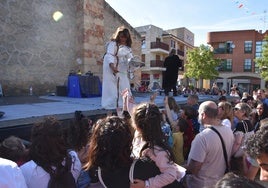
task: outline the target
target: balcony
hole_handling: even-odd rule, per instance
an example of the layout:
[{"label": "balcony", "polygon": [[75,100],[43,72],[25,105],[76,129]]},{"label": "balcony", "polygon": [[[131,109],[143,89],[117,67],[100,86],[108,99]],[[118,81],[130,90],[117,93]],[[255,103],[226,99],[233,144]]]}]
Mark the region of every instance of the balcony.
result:
[{"label": "balcony", "polygon": [[150,63],[150,67],[163,67],[163,65],[164,61],[158,60],[151,60]]},{"label": "balcony", "polygon": [[218,49],[214,49],[214,54],[232,54],[233,52],[233,48],[216,48]]},{"label": "balcony", "polygon": [[169,45],[165,43],[159,42],[151,42],[151,49],[158,49],[163,50],[168,52],[169,50]]},{"label": "balcony", "polygon": [[177,54],[184,57],[184,51],[178,50],[177,49]]}]

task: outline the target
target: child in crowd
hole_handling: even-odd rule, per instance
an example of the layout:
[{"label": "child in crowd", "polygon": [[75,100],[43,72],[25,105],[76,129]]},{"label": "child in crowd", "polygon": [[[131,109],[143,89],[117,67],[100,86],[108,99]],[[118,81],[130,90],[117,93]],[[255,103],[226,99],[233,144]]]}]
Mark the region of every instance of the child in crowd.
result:
[{"label": "child in crowd", "polygon": [[[168,97],[165,97],[164,103],[165,103],[166,116],[168,119],[172,128],[172,132],[173,132],[172,136],[173,138],[173,142],[172,149],[174,154],[175,160],[176,163],[180,165],[184,164],[184,155],[183,153],[184,139],[183,139],[185,131],[188,129],[189,125],[186,119],[185,119],[181,117],[174,120],[172,116],[171,110],[169,106],[170,106],[168,102]],[[193,130],[192,131],[193,133]]]},{"label": "child in crowd", "polygon": [[30,154],[31,160],[27,162],[20,167],[24,176],[28,188],[42,188],[49,187],[52,185],[58,185],[58,187],[68,187],[75,186],[76,182],[81,170],[81,164],[77,154],[74,150],[69,150],[68,145],[66,141],[66,125],[61,122],[54,117],[45,117],[43,121],[37,123],[32,127],[31,138],[31,144],[29,152]]},{"label": "child in crowd", "polygon": [[180,110],[180,106],[179,106],[174,98],[175,97],[167,97],[168,102],[168,106],[169,106],[172,118],[174,121],[178,119],[179,118]]},{"label": "child in crowd", "polygon": [[196,110],[191,106],[187,105],[184,105],[181,112],[181,118],[185,119],[187,121],[188,125],[188,126],[184,132],[183,137],[184,142],[183,145],[183,151],[185,160],[189,159],[188,158],[188,155],[190,151],[191,145],[192,142],[195,136],[195,132],[194,131],[192,119],[196,117],[198,114]]},{"label": "child in crowd", "polygon": [[[162,117],[158,107],[154,104],[146,103],[141,103],[135,107],[132,116],[133,124],[136,129],[137,135],[139,135],[139,139],[134,140],[133,149],[139,151],[139,157],[148,157],[155,162],[159,169],[161,174],[155,177],[150,178],[145,181],[139,179],[135,179],[133,184],[131,182],[131,188],[148,187],[162,187],[167,185],[175,181],[180,181],[184,177],[186,169],[174,163],[174,156],[172,151],[165,141],[163,133],[161,129],[161,125]],[[140,142],[137,144],[134,142]]]},{"label": "child in crowd", "polygon": [[[187,99],[187,105],[191,106],[196,112],[195,113],[195,114],[199,114],[197,113],[198,111],[199,105],[198,103],[199,99],[198,95],[194,94],[190,95],[189,95]],[[198,121],[198,117],[197,115],[195,116],[190,118],[192,122],[193,127],[195,135],[199,133],[201,130],[202,132],[203,127],[201,127],[200,123]]]},{"label": "child in crowd", "polygon": [[0,157],[14,161],[19,166],[20,166],[29,160],[29,152],[22,140],[18,137],[14,136],[7,137],[9,138],[4,139],[0,145]]},{"label": "child in crowd", "polygon": [[183,137],[184,133],[188,126],[189,126],[186,120],[182,118],[179,118],[177,122],[178,131],[173,131],[173,135],[172,133],[173,139],[173,147],[172,147],[175,159],[175,162],[180,165],[183,165],[185,162],[183,152],[183,142],[184,144]]}]

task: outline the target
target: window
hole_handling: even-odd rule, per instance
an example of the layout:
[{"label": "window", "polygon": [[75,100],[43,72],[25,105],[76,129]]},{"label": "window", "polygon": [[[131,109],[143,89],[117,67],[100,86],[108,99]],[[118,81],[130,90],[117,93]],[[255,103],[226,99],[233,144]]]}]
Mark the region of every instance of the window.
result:
[{"label": "window", "polygon": [[219,43],[219,48],[225,48],[225,43]]},{"label": "window", "polygon": [[227,41],[226,44],[226,53],[228,54],[232,54],[233,52],[234,45],[232,41]]},{"label": "window", "polygon": [[146,40],[144,39],[142,39],[141,48],[144,49],[146,48]]},{"label": "window", "polygon": [[244,64],[244,72],[251,72],[251,68],[252,70],[251,66],[252,67],[251,59],[245,59]]},{"label": "window", "polygon": [[256,58],[261,57],[262,57],[263,45],[267,42],[265,41],[256,41],[256,52],[255,56]]},{"label": "window", "polygon": [[228,71],[232,71],[232,59],[227,59],[226,62],[226,70]]},{"label": "window", "polygon": [[218,69],[220,71],[224,71],[222,72],[227,71],[225,72],[229,71],[232,71],[232,59],[223,59],[221,62],[221,63]]},{"label": "window", "polygon": [[244,44],[244,53],[252,53],[252,41],[245,41]]},{"label": "window", "polygon": [[259,67],[258,67],[257,63],[254,63],[254,67],[255,73],[260,73]]},{"label": "window", "polygon": [[160,74],[153,74],[153,79],[158,80],[160,78]]},{"label": "window", "polygon": [[227,54],[225,53],[229,54],[232,54],[233,52],[233,48],[235,47],[233,43],[233,41],[228,41],[224,43],[219,43],[219,47],[215,49],[214,48],[214,53],[217,54]]},{"label": "window", "polygon": [[142,62],[145,62],[145,54],[142,54],[141,59]]},{"label": "window", "polygon": [[176,41],[172,40],[170,42],[170,47],[175,49],[175,42]]}]

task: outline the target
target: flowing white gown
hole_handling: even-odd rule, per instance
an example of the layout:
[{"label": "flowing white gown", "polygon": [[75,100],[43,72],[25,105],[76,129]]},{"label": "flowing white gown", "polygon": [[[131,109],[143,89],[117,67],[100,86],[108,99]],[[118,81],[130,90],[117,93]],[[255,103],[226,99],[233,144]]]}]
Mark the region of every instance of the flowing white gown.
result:
[{"label": "flowing white gown", "polygon": [[[118,100],[118,107],[122,107],[122,98],[121,94],[123,90],[127,88],[130,89],[130,85],[128,76],[129,60],[134,57],[133,56],[131,48],[128,47],[124,45],[120,45],[118,51],[118,53],[117,51],[117,47],[116,42],[112,41],[108,43],[107,50],[107,51],[104,57],[103,68],[103,74],[102,93],[102,97],[101,104],[103,108],[108,109],[116,109],[117,105],[117,98]],[[115,67],[117,63],[116,52],[118,57],[118,65],[117,67],[119,72],[115,75],[114,76],[113,72],[109,66],[110,63],[114,63]]]}]

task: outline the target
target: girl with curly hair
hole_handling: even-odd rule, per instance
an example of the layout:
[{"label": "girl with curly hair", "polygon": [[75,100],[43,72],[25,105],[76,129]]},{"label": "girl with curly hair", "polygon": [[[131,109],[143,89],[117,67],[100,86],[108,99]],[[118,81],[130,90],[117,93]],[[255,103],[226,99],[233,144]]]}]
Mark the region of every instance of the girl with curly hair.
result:
[{"label": "girl with curly hair", "polygon": [[85,168],[88,172],[91,179],[91,185],[100,181],[107,187],[129,187],[129,170],[133,160],[131,157],[132,143],[132,136],[130,128],[125,120],[122,119],[117,116],[108,116],[98,120],[93,126],[93,131],[89,143],[88,156],[88,160]]},{"label": "girl with curly hair", "polygon": [[[76,181],[78,177],[81,170],[81,164],[76,152],[72,150],[68,151],[68,145],[65,136],[66,126],[55,118],[53,117],[47,117],[41,122],[37,123],[32,127],[31,138],[32,143],[29,151],[31,160],[20,167],[25,178],[26,183],[28,188],[32,188],[63,187],[75,187]],[[68,178],[65,177],[69,174]]]}]

